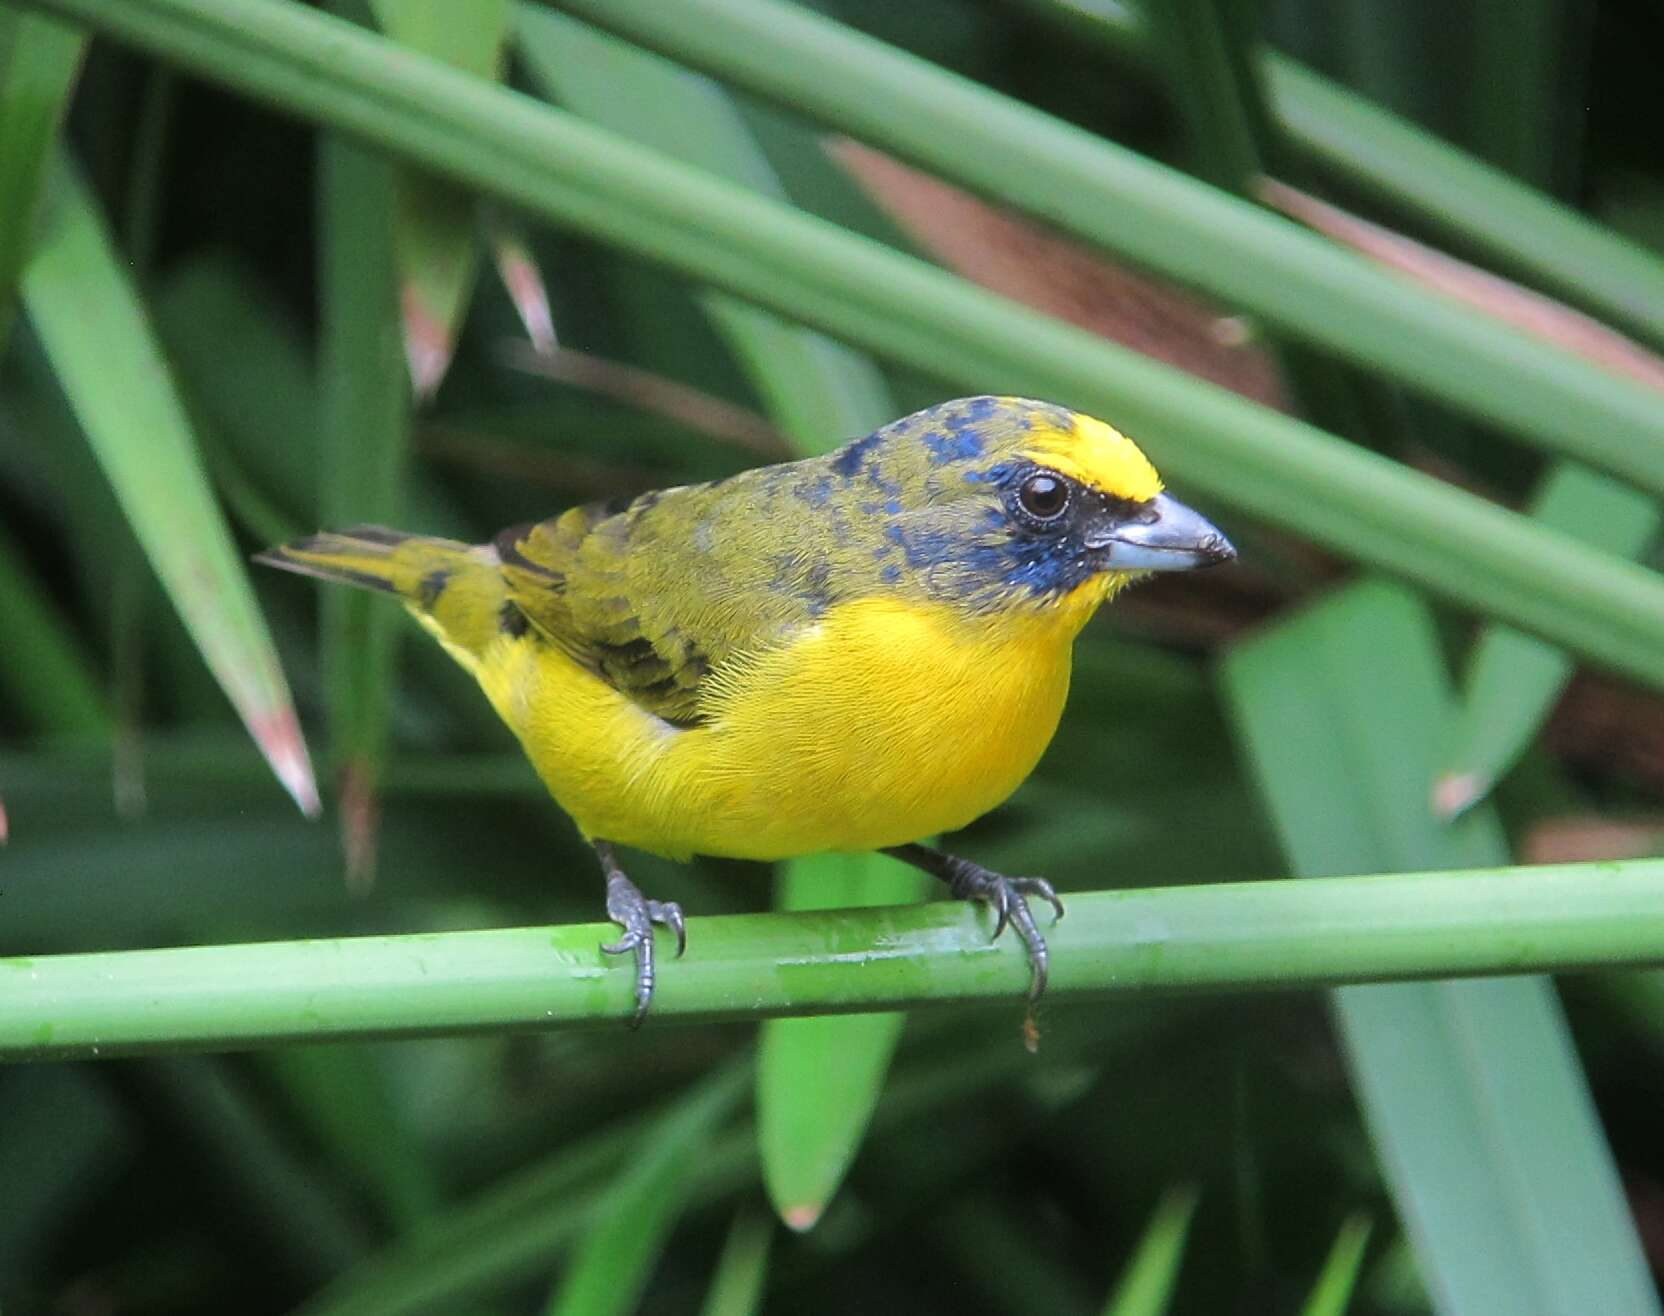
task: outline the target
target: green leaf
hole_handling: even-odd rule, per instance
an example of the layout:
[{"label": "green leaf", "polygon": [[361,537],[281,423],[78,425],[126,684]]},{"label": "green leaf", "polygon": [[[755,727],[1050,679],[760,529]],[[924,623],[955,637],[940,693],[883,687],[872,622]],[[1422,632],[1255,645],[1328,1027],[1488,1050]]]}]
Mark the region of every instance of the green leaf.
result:
[{"label": "green leaf", "polygon": [[1182,1263],[1190,1225],[1199,1195],[1194,1185],[1182,1185],[1167,1190],[1159,1201],[1141,1240],[1104,1309],[1105,1316],[1162,1316],[1169,1308]]},{"label": "green leaf", "polygon": [[[323,444],[319,492],[319,521],[324,526],[400,523],[411,392],[398,345],[398,295],[393,246],[394,166],[358,145],[332,135],[321,142],[318,176],[320,205],[322,322],[320,356]],[[397,646],[405,619],[370,591],[327,590],[322,593],[325,674],[328,685],[333,754],[341,771],[341,826],[349,882],[361,886],[374,878],[377,837],[377,795],[389,731]]]},{"label": "green leaf", "polygon": [[[719,85],[553,11],[534,6],[518,6],[518,46],[534,79],[577,113],[613,131],[763,195],[784,199],[784,189],[735,106]],[[824,452],[846,439],[868,433],[894,418],[892,401],[878,369],[865,356],[737,298],[709,291],[698,299],[740,361],[774,423],[805,453]]]},{"label": "green leaf", "polygon": [[1302,1310],[1302,1316],[1344,1316],[1356,1288],[1372,1227],[1370,1216],[1360,1212],[1349,1216],[1343,1221],[1317,1280]]},{"label": "green leaf", "polygon": [[[1551,985],[1541,978],[1342,988],[1333,997],[1338,1023],[1385,1174],[1441,1309],[1456,1313],[1659,1310],[1615,1171]],[[1223,666],[1223,681],[1251,763],[1294,870],[1306,876],[1375,866],[1411,869],[1501,861],[1505,846],[1494,815],[1482,806],[1451,826],[1434,822],[1422,794],[1438,747],[1434,738],[1452,703],[1436,634],[1424,604],[1396,586],[1370,583],[1352,587],[1234,649]]]},{"label": "green leaf", "polygon": [[[478,267],[476,204],[472,194],[419,170],[400,168],[397,172],[393,232],[400,277],[400,311],[407,364],[417,397],[429,397],[436,391],[449,365]],[[510,17],[509,0],[475,0],[460,6],[452,0],[371,0],[377,22],[389,38],[482,78],[500,79]]]},{"label": "green leaf", "polygon": [[0,7],[0,347],[4,346],[11,322],[14,298],[34,241],[52,151],[86,46],[83,33],[39,14],[20,13],[7,4]]},{"label": "green leaf", "polygon": [[6,692],[21,724],[45,733],[104,737],[110,732],[111,715],[105,695],[80,645],[76,642],[39,582],[30,573],[10,539],[0,529],[0,612],[5,618],[5,644],[0,647],[0,688]]},{"label": "green leaf", "polygon": [[202,471],[194,437],[147,318],[90,197],[67,161],[57,171],[45,229],[23,278],[24,303],[59,379],[137,537],[204,658],[279,778],[305,813],[316,813],[318,802],[310,762],[278,661],[226,525]]},{"label": "green leaf", "polygon": [[[1189,4],[1155,5],[1143,18],[1166,73],[1166,91],[1181,113],[1196,173],[1224,191],[1248,199],[1253,198],[1257,186],[1286,156],[1265,104],[1256,53],[1260,44],[1258,7],[1243,0],[1198,0]],[[1302,415],[1338,432],[1365,439],[1379,426],[1360,402],[1354,379],[1341,364],[1280,332],[1266,337],[1277,366],[1292,388]]]},{"label": "green leaf", "polygon": [[143,1096],[143,1106],[177,1155],[199,1167],[206,1181],[215,1183],[220,1194],[216,1205],[227,1217],[246,1219],[277,1260],[305,1282],[316,1285],[366,1253],[369,1241],[362,1219],[294,1148],[232,1064],[220,1057],[184,1056],[138,1062],[128,1068],[127,1077]]},{"label": "green leaf", "polygon": [[1467,141],[1482,158],[1538,187],[1550,189],[1560,173],[1559,151],[1582,130],[1583,95],[1568,96],[1569,64],[1579,59],[1567,5],[1563,0],[1481,0],[1475,7]]},{"label": "green leaf", "polygon": [[[1433,805],[1442,815],[1453,816],[1484,798],[1535,738],[1573,674],[1573,661],[1562,649],[1507,627],[1487,626],[1475,641],[1442,769],[1433,787]],[[1658,501],[1570,463],[1558,464],[1543,483],[1529,513],[1538,522],[1615,555],[1637,558],[1656,537],[1660,520]]]},{"label": "green leaf", "polygon": [[559,1282],[547,1308],[551,1316],[603,1316],[634,1311],[668,1235],[682,1209],[709,1140],[736,1109],[744,1090],[745,1070],[730,1065],[696,1087],[632,1146],[626,1164],[598,1209],[597,1216]]},{"label": "green leaf", "polygon": [[752,1316],[759,1311],[765,1286],[774,1228],[772,1220],[761,1212],[743,1207],[735,1216],[701,1310],[701,1316]]},{"label": "green leaf", "polygon": [[313,1139],[336,1165],[375,1202],[385,1222],[399,1232],[409,1231],[434,1213],[441,1200],[439,1183],[389,1098],[386,1080],[370,1051],[364,1046],[287,1047],[262,1054],[257,1062],[276,1079]]},{"label": "green leaf", "polygon": [[[180,62],[213,81],[242,89],[312,119],[350,128],[376,144],[527,209],[799,318],[851,342],[969,386],[1044,396],[1113,420],[1140,439],[1175,486],[1202,494],[1385,570],[1655,685],[1664,685],[1664,583],[1636,566],[1587,549],[1449,486],[1300,424],[807,216],[297,5],[265,0],[133,0],[114,8],[89,0],[34,0]],[[1564,357],[1543,375],[1543,348],[1487,355],[1465,341],[1440,351],[1434,337],[1406,335],[1428,359],[1458,361],[1463,375],[1500,399],[1526,397],[1525,380],[1557,389]],[[1554,442],[1573,434],[1605,443],[1627,427],[1605,411],[1591,426],[1569,426]],[[1655,396],[1638,385],[1650,427],[1659,424]],[[1649,461],[1650,444],[1623,442],[1622,453]],[[1250,259],[1245,246],[1231,249],[1226,264]],[[1540,422],[1518,433],[1547,440]],[[1163,176],[1162,197],[1179,185]]]},{"label": "green leaf", "polygon": [[[856,1154],[883,1089],[888,1067],[905,1021],[903,1013],[881,1013],[818,1018],[770,1020],[764,1024],[758,1059],[757,1110],[759,1145],[766,1188],[780,1218],[795,1231],[812,1229],[842,1182]],[[813,910],[903,904],[922,897],[922,874],[882,855],[829,855],[800,858],[783,866],[775,904],[781,910]]]},{"label": "green leaf", "polygon": [[158,329],[183,389],[260,493],[280,508],[285,519],[311,530],[318,513],[320,451],[318,389],[309,347],[274,296],[245,264],[220,253],[172,264],[150,299]]}]

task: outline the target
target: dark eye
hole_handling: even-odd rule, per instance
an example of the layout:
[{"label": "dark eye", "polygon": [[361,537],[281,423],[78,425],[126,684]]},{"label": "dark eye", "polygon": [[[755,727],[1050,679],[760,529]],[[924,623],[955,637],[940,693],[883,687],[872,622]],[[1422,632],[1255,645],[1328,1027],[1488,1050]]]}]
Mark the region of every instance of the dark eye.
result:
[{"label": "dark eye", "polygon": [[1024,511],[1034,518],[1045,521],[1053,520],[1062,514],[1068,505],[1069,493],[1066,483],[1057,476],[1043,472],[1033,474],[1025,479],[1018,492],[1019,503]]}]

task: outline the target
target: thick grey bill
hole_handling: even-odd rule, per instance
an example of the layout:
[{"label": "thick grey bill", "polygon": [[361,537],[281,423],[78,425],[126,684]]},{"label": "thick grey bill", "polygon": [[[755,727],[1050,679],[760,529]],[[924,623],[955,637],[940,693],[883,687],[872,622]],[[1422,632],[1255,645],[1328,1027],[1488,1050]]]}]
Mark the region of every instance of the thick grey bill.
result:
[{"label": "thick grey bill", "polygon": [[1134,571],[1177,571],[1222,564],[1236,557],[1234,547],[1210,521],[1164,493],[1152,499],[1148,509],[1155,514],[1147,519],[1123,521],[1088,539],[1089,546],[1104,552],[1112,569]]}]

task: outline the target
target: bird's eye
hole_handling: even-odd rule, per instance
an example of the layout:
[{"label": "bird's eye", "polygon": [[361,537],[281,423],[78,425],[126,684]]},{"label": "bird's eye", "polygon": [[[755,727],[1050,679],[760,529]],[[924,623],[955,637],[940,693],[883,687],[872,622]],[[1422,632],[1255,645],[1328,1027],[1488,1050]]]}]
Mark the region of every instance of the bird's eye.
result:
[{"label": "bird's eye", "polygon": [[1068,505],[1069,493],[1066,483],[1057,476],[1042,472],[1030,475],[1022,484],[1017,494],[1022,510],[1041,521],[1053,521],[1062,514]]}]

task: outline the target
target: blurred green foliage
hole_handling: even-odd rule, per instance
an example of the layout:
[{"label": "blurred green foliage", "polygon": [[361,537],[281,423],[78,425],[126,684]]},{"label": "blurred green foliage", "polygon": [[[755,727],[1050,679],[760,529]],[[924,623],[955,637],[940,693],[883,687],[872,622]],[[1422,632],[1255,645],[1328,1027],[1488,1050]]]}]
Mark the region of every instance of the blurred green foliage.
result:
[{"label": "blurred green foliage", "polygon": [[[1022,1051],[1010,1009],[939,1012],[909,1022],[848,1179],[810,1234],[768,1236],[755,1130],[743,1103],[755,1038],[738,1028],[570,1032],[0,1070],[0,1311],[16,1313],[517,1312],[617,1309],[658,1311],[1177,1312],[1425,1312],[1431,1302],[1325,1010],[1309,995],[1052,1004],[1037,1058]],[[63,130],[157,338],[221,510],[244,550],[366,505],[433,532],[472,537],[591,498],[718,476],[821,436],[809,389],[846,369],[851,416],[886,391],[898,413],[942,398],[946,386],[920,368],[825,359],[832,345],[593,239],[545,225],[525,230],[562,348],[562,369],[529,369],[516,305],[489,272],[500,217],[459,203],[423,232],[471,289],[444,382],[409,408],[388,385],[403,330],[386,286],[395,239],[391,179],[354,148],[104,39],[90,44]],[[0,356],[0,795],[12,839],[0,853],[0,953],[13,954],[592,919],[600,904],[589,857],[467,680],[434,646],[320,632],[318,590],[288,577],[254,583],[312,741],[380,759],[362,826],[378,833],[375,884],[349,890],[340,833],[302,820],[269,777],[139,548],[147,528],[121,506],[93,455],[53,341],[20,313]],[[820,11],[1154,159],[1235,187],[1246,139],[1305,188],[1603,315],[1656,348],[1656,315],[1624,318],[1600,272],[1606,228],[1657,278],[1664,209],[1653,56],[1664,36],[1657,7],[1212,0],[1214,40],[1154,42],[1137,6],[1102,0],[822,0]],[[1277,619],[1334,573],[1293,538],[1243,517],[1244,579],[1132,595],[1087,631],[1065,727],[1029,787],[959,842],[980,859],[1072,887],[1283,876],[1307,866],[1260,802],[1265,765],[1232,728],[1208,662],[1221,640]],[[1414,181],[1372,185],[1289,114],[1285,92],[1314,71],[1387,107],[1430,149],[1437,138],[1577,211],[1589,276],[1518,253],[1546,229],[1418,206]],[[1664,1154],[1656,1119],[1664,1062],[1656,981],[1570,989],[1566,1016],[1644,1244],[1656,1249]],[[1413,393],[1355,363],[1324,381],[1317,420],[1382,453],[1520,505],[1552,470],[1512,430]],[[1487,684],[1487,764],[1522,759],[1495,802],[1513,850],[1568,813],[1599,832],[1658,804],[1645,753],[1559,758],[1540,740],[1559,661],[1512,692]],[[0,6],[0,285],[29,252],[74,39]],[[794,204],[905,250],[914,242],[825,154],[820,127],[743,91],[703,85]],[[637,860],[642,884],[703,914],[764,907],[771,880],[754,865]],[[601,120],[537,53],[513,40],[505,79]],[[1471,618],[1430,612],[1453,673],[1468,661]],[[1381,716],[1417,716],[1415,744],[1448,744],[1440,715],[1394,703],[1387,669]],[[1248,74],[1256,30],[1275,44],[1264,111]],[[1307,755],[1307,798],[1321,798],[1335,765]],[[1288,366],[1302,405],[1321,342]],[[1616,704],[1644,728],[1657,706],[1621,690]],[[343,256],[344,219],[379,264]],[[327,810],[339,822],[338,763],[323,772]],[[803,390],[782,386],[778,362],[802,360]],[[1575,1266],[1549,1230],[1539,1261]],[[1021,193],[1024,159],[1001,161]]]}]

